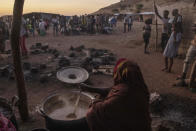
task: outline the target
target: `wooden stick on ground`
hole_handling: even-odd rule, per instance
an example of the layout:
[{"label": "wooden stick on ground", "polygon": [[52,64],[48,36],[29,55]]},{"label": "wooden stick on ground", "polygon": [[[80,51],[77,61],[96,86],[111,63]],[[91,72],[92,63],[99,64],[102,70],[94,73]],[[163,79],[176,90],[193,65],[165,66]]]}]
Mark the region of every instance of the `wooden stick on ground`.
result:
[{"label": "wooden stick on ground", "polygon": [[19,111],[21,119],[24,121],[28,120],[29,116],[28,107],[27,99],[27,95],[25,85],[24,77],[21,64],[20,51],[19,41],[20,37],[20,29],[22,17],[23,10],[24,0],[15,0],[13,12],[13,20],[11,34],[11,44],[12,50],[13,60],[15,71],[16,80],[17,84],[17,88],[19,99]]}]

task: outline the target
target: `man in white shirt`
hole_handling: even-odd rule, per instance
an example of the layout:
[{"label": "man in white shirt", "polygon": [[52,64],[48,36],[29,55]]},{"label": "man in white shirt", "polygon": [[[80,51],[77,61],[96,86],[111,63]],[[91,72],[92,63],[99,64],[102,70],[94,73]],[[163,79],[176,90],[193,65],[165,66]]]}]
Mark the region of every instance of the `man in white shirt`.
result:
[{"label": "man in white shirt", "polygon": [[46,27],[45,29],[46,23],[43,21],[45,20],[40,20],[39,27],[40,31],[40,35],[43,36],[46,34]]},{"label": "man in white shirt", "polygon": [[163,52],[166,46],[168,41],[171,34],[171,28],[169,22],[170,18],[168,17],[169,15],[169,11],[168,10],[164,10],[163,13],[163,17],[159,15],[161,14],[158,13],[158,10],[155,4],[155,8],[154,6],[155,10],[155,12],[157,16],[161,19],[163,23],[162,32],[162,37],[161,42],[162,52]]},{"label": "man in white shirt", "polygon": [[126,33],[126,31],[128,23],[128,18],[125,14],[124,21],[124,33]]},{"label": "man in white shirt", "polygon": [[55,16],[52,20],[53,28],[53,34],[54,36],[58,36],[58,20]]}]

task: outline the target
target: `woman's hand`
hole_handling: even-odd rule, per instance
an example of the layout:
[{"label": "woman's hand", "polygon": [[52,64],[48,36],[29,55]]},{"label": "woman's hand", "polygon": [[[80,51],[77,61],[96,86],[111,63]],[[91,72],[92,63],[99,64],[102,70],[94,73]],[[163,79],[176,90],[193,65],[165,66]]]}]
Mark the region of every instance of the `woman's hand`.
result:
[{"label": "woman's hand", "polygon": [[97,94],[96,96],[95,94],[95,100],[101,100],[105,98],[100,94]]},{"label": "woman's hand", "polygon": [[94,103],[95,104],[99,102],[102,102],[104,100],[100,99],[98,99],[95,95],[95,99],[92,99],[90,104],[89,107],[92,107]]}]

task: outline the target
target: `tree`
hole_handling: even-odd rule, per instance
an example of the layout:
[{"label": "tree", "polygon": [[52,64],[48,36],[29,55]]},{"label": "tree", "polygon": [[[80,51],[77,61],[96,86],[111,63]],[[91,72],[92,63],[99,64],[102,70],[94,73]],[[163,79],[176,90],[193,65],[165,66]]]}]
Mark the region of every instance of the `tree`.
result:
[{"label": "tree", "polygon": [[14,66],[15,70],[15,74],[17,83],[17,88],[19,99],[19,106],[18,106],[21,119],[24,121],[28,120],[29,116],[28,107],[27,99],[27,95],[25,85],[24,77],[21,64],[20,51],[19,41],[20,37],[20,29],[22,17],[24,2],[24,0],[15,0],[13,12],[13,20],[11,32],[11,43],[13,59]]}]

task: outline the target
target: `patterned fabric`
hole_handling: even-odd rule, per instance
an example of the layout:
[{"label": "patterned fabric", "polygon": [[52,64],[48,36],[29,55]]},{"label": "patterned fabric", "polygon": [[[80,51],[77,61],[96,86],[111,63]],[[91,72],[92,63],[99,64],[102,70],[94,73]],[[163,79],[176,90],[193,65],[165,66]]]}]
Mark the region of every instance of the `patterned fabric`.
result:
[{"label": "patterned fabric", "polygon": [[114,81],[114,85],[121,84],[126,84],[131,87],[136,85],[139,86],[146,88],[147,88],[146,84],[145,83],[141,72],[139,66],[135,63],[126,59],[123,58],[119,60],[116,65],[114,69],[114,76],[113,74]]},{"label": "patterned fabric", "polygon": [[0,131],[16,131],[16,129],[12,123],[10,122],[12,121],[10,121],[1,114],[0,115]]},{"label": "patterned fabric", "polygon": [[123,67],[122,66],[127,60],[124,58],[123,58],[119,60],[116,65],[114,69],[114,79],[115,79],[119,76],[121,75],[119,74],[119,72],[120,74],[119,69]]}]

